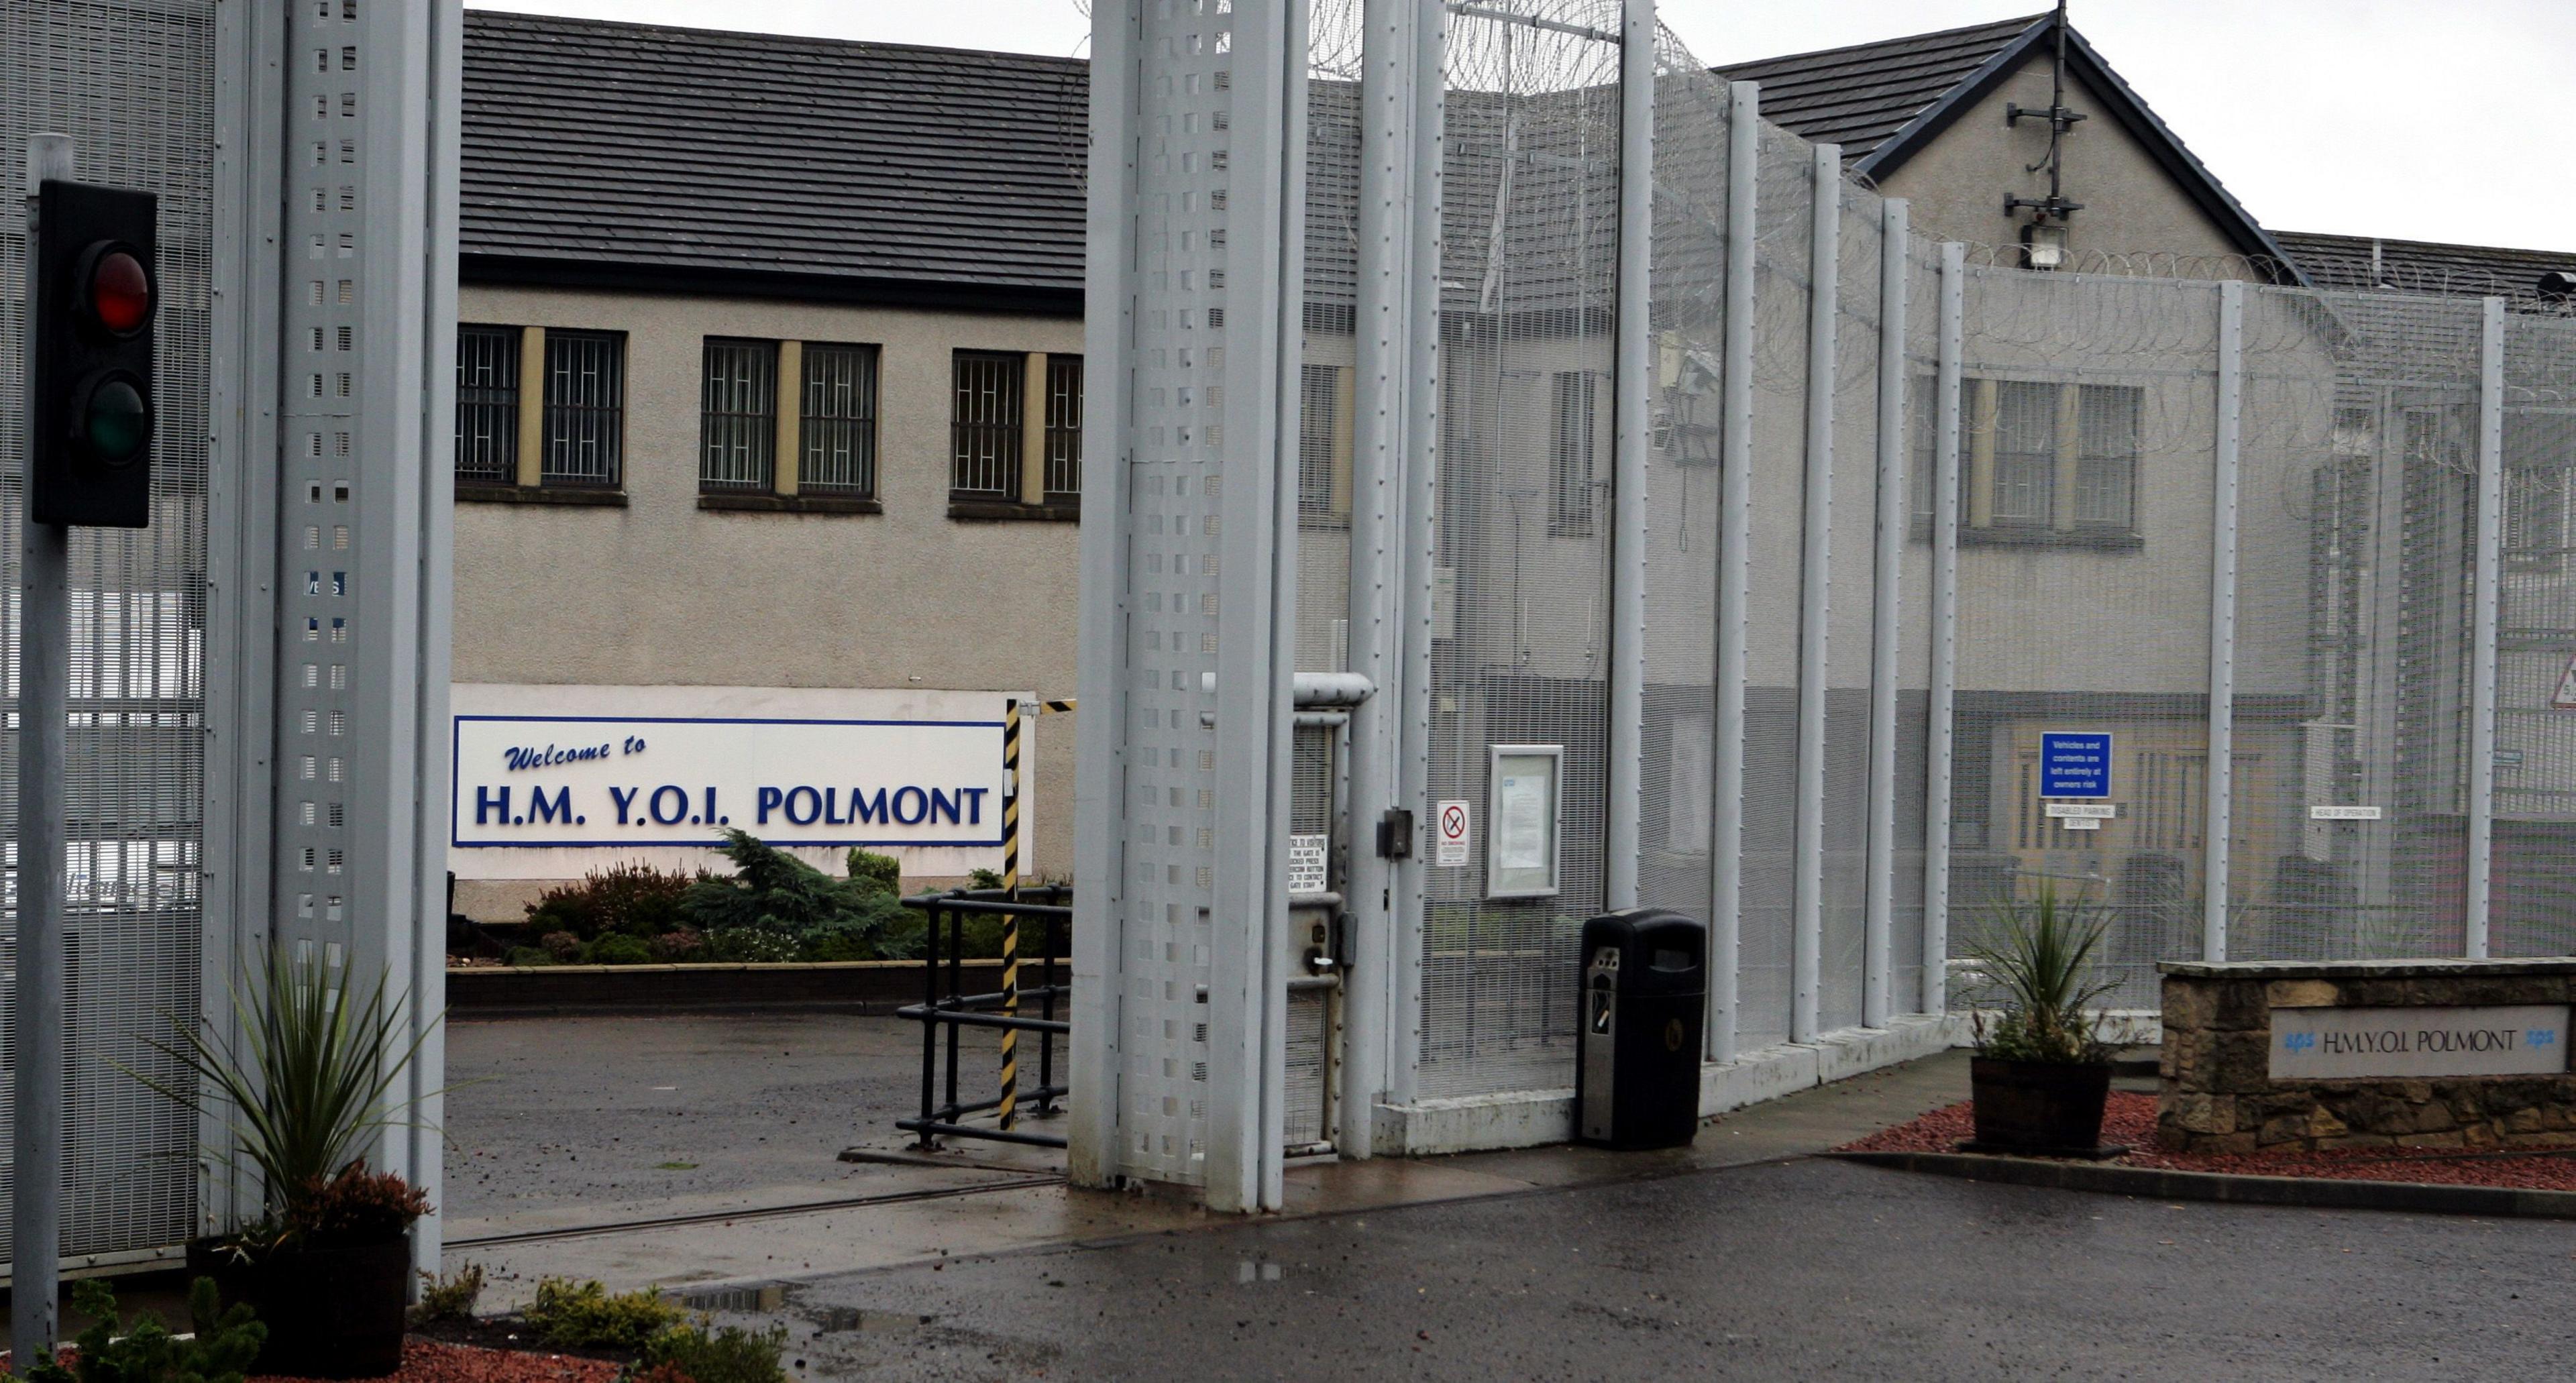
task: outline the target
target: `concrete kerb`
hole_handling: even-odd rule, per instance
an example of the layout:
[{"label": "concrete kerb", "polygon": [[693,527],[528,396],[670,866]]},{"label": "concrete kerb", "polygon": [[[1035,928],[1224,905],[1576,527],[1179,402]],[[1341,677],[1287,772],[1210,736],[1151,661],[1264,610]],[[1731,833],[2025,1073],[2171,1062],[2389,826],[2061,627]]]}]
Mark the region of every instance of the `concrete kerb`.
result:
[{"label": "concrete kerb", "polygon": [[1979,1181],[2152,1198],[2288,1207],[2360,1209],[2492,1217],[2576,1219],[2576,1193],[2496,1187],[2343,1179],[2244,1175],[1973,1154],[1894,1151],[1835,1151],[1823,1155],[1866,1165]]}]

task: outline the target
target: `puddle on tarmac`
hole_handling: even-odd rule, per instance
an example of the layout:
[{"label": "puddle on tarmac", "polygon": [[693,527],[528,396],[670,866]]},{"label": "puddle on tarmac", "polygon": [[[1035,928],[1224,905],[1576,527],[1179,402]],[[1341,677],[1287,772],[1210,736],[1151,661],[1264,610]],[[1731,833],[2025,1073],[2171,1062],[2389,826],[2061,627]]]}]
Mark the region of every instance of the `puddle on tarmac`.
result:
[{"label": "puddle on tarmac", "polygon": [[1283,1266],[1278,1262],[1257,1260],[1237,1260],[1235,1281],[1239,1284],[1246,1284],[1258,1281],[1278,1281],[1282,1278]]},{"label": "puddle on tarmac", "polygon": [[851,1307],[832,1307],[812,1317],[817,1335],[849,1332],[892,1333],[913,1331],[934,1323],[936,1315],[886,1311]]}]

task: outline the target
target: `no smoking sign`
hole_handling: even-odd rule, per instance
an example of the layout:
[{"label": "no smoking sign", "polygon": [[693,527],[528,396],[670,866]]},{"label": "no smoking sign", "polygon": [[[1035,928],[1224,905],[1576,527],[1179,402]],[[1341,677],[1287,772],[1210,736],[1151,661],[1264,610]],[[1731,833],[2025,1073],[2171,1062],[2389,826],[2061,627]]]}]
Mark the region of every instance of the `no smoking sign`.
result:
[{"label": "no smoking sign", "polygon": [[1444,800],[1437,804],[1436,818],[1435,867],[1464,867],[1469,862],[1469,839],[1471,827],[1470,802],[1463,800]]}]

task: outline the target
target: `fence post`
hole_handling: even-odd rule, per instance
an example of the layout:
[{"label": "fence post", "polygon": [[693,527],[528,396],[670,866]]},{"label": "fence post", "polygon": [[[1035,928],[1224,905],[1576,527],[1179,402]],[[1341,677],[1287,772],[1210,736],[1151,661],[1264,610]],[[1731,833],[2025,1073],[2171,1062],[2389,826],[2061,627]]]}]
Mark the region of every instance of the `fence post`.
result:
[{"label": "fence post", "polygon": [[1813,148],[1811,183],[1813,213],[1810,266],[1799,669],[1790,1041],[1806,1044],[1817,1037],[1824,877],[1823,841],[1831,555],[1832,470],[1841,190],[1840,148],[1832,143]]},{"label": "fence post", "polygon": [[1756,199],[1759,162],[1759,86],[1751,82],[1730,83],[1727,220],[1722,355],[1721,477],[1711,766],[1710,913],[1706,1056],[1719,1063],[1736,1056],[1742,892],[1743,793],[1751,520],[1752,389],[1755,297]]},{"label": "fence post", "polygon": [[1876,546],[1873,562],[1869,800],[1862,1020],[1865,1026],[1884,1027],[1890,1014],[1890,961],[1893,920],[1895,833],[1895,774],[1899,637],[1897,606],[1907,507],[1903,476],[1908,286],[1908,203],[1890,198],[1881,205],[1881,286],[1876,425]]},{"label": "fence post", "polygon": [[1645,672],[1646,482],[1651,436],[1648,395],[1653,380],[1649,336],[1656,30],[1656,0],[1624,0],[1621,67],[1621,126],[1614,363],[1614,450],[1610,540],[1611,584],[1605,894],[1609,910],[1637,905],[1641,805],[1643,686]]},{"label": "fence post", "polygon": [[1410,374],[1407,274],[1412,267],[1407,182],[1414,172],[1410,80],[1419,12],[1415,0],[1369,0],[1364,11],[1356,288],[1354,424],[1347,669],[1369,679],[1374,693],[1350,710],[1346,909],[1351,923],[1351,969],[1347,969],[1340,1155],[1363,1159],[1371,1153],[1373,1103],[1384,1089],[1392,946],[1391,876],[1394,864],[1375,849],[1374,830],[1381,813],[1396,804],[1400,693],[1392,683],[1400,660],[1400,553],[1390,551],[1390,539],[1410,536],[1403,519]]},{"label": "fence post", "polygon": [[2233,696],[2237,604],[2239,451],[2241,398],[2243,283],[2231,280],[2220,283],[2216,405],[2208,702],[2203,940],[2202,959],[2214,962],[2227,959],[2232,832]]},{"label": "fence post", "polygon": [[1933,555],[1931,577],[1932,659],[1928,742],[1922,1012],[1935,1015],[1946,1012],[1956,654],[1960,407],[1964,322],[1965,246],[1948,241],[1941,246],[1940,292],[1936,341]]},{"label": "fence post", "polygon": [[1421,856],[1421,825],[1427,816],[1431,743],[1434,590],[1440,557],[1436,521],[1440,447],[1440,289],[1443,249],[1441,234],[1447,19],[1445,0],[1417,0],[1412,92],[1412,172],[1407,187],[1412,213],[1405,309],[1408,318],[1405,369],[1414,389],[1407,401],[1401,535],[1399,660],[1394,672],[1400,724],[1397,800],[1418,814],[1415,841],[1394,868],[1394,960],[1387,981],[1390,1009],[1387,1025],[1386,1087],[1390,1101],[1407,1106],[1418,1096],[1427,861]]},{"label": "fence post", "polygon": [[2484,298],[2480,375],[2475,576],[2473,611],[2464,956],[2481,960],[2489,955],[2493,873],[2492,853],[2498,645],[2503,499],[2502,442],[2505,383],[2505,301],[2499,297]]}]

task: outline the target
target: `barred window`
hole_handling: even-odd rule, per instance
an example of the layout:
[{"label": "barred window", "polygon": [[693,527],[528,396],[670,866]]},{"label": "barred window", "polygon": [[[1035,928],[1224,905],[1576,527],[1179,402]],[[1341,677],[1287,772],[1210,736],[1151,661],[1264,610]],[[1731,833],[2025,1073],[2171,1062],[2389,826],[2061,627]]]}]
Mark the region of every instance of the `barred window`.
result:
[{"label": "barred window", "polygon": [[1017,497],[1022,459],[1024,357],[1018,354],[962,351],[955,353],[952,428],[952,493],[964,498],[1009,499]]},{"label": "barred window", "polygon": [[709,338],[705,341],[702,391],[701,490],[707,492],[765,492],[773,489],[777,411],[777,347],[776,342]]},{"label": "barred window", "polygon": [[2073,519],[2076,525],[2127,530],[2134,525],[2134,498],[2142,391],[2139,387],[2083,385],[2078,388],[2077,471]]},{"label": "barred window", "polygon": [[510,484],[517,479],[522,329],[514,326],[459,325],[457,343],[455,479],[465,483]]},{"label": "barred window", "polygon": [[1298,507],[1301,514],[1319,515],[1333,512],[1334,440],[1337,434],[1338,372],[1334,366],[1309,364],[1301,366],[1300,419],[1298,446]]},{"label": "barred window", "polygon": [[622,479],[624,333],[550,330],[545,335],[546,374],[543,422],[545,447],[540,476],[544,484],[615,487]]},{"label": "barred window", "polygon": [[2048,527],[2052,522],[2057,449],[2058,387],[2050,384],[2007,381],[1998,384],[1995,399],[1993,470],[1993,521],[1996,526]]},{"label": "barred window", "polygon": [[1589,371],[1564,371],[1554,375],[1554,423],[1551,451],[1553,490],[1550,531],[1555,536],[1589,536],[1594,532],[1595,451],[1597,443],[1597,375]]},{"label": "barred window", "polygon": [[800,428],[801,454],[798,485],[800,493],[859,498],[875,496],[878,351],[875,346],[808,343],[804,346]]},{"label": "barred window", "polygon": [[1045,490],[1047,500],[1077,500],[1081,491],[1083,383],[1083,357],[1076,355],[1050,355],[1047,359]]}]

